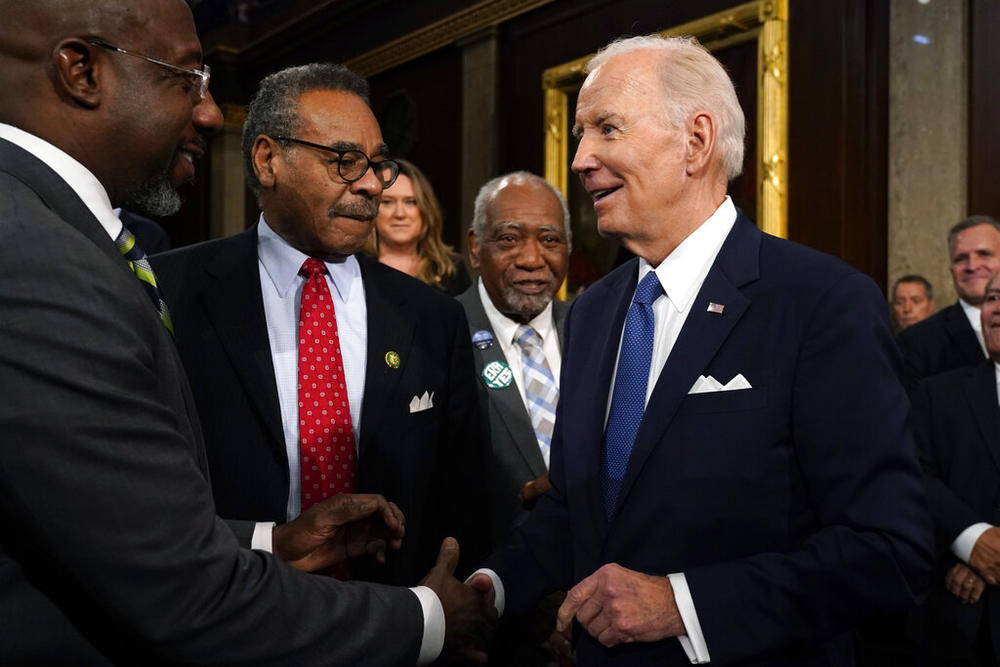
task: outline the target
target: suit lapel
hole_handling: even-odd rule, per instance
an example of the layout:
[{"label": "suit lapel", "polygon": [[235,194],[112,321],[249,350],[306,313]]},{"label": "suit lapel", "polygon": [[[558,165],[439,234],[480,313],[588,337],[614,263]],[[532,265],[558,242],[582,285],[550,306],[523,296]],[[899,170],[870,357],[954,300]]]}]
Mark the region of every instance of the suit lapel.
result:
[{"label": "suit lapel", "polygon": [[[365,451],[378,429],[378,418],[397,412],[385,407],[389,398],[397,398],[395,390],[406,368],[409,359],[414,327],[419,318],[410,314],[406,295],[400,290],[394,290],[385,278],[390,269],[359,253],[357,257],[361,270],[367,311],[367,358],[362,410],[359,450],[359,457],[363,462]],[[398,369],[390,368],[386,360],[386,354],[391,351],[397,352],[402,363]]]},{"label": "suit lapel", "polygon": [[985,357],[977,336],[963,310],[961,303],[957,302],[944,310],[944,326],[955,351],[966,364],[976,364]]},{"label": "suit lapel", "polygon": [[[514,382],[502,389],[487,388],[493,406],[510,435],[511,440],[535,476],[540,476],[546,472],[546,468],[529,415]],[[486,330],[496,337],[479,297],[477,282],[459,299],[465,306],[471,332]],[[478,365],[476,369],[478,374],[488,364],[494,361],[508,363],[498,340],[492,345],[483,350],[473,347]]]},{"label": "suit lapel", "polygon": [[251,402],[260,414],[272,440],[282,457],[286,456],[279,404],[261,291],[257,249],[257,232],[256,227],[235,236],[228,252],[217,257],[217,261],[210,262],[206,269],[209,287],[201,295],[207,319],[211,322]]},{"label": "suit lapel", "polygon": [[[659,376],[643,416],[616,505],[615,516],[619,514],[621,507],[650,454],[661,440],[682,400],[718,351],[751,302],[738,288],[759,277],[759,262],[758,257],[761,233],[740,213],[735,224],[691,305],[687,318]],[[721,315],[707,311],[709,302],[726,305]]]},{"label": "suit lapel", "polygon": [[995,465],[1000,469],[1000,407],[998,400],[994,364],[991,360],[978,364],[967,372],[963,380],[963,386],[965,397],[969,404],[977,427],[982,435],[982,439]]}]

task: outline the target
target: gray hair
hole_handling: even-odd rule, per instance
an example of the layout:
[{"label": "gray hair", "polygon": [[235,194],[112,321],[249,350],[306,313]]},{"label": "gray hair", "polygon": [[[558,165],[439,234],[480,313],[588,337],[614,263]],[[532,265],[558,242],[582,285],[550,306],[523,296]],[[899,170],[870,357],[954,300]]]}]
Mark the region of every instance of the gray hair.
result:
[{"label": "gray hair", "polygon": [[985,224],[991,226],[1000,233],[1000,222],[990,216],[982,215],[974,215],[963,219],[950,228],[947,239],[949,256],[951,253],[954,242],[959,233],[973,227]]},{"label": "gray hair", "polygon": [[248,107],[246,120],[243,128],[241,146],[247,181],[255,196],[259,198],[261,185],[254,171],[252,160],[252,150],[257,137],[261,135],[295,137],[299,128],[298,105],[300,98],[304,93],[316,90],[343,91],[354,94],[369,105],[369,87],[367,81],[343,65],[330,63],[314,63],[305,65],[287,68],[273,73],[264,78]]},{"label": "gray hair", "polygon": [[663,37],[655,35],[617,39],[599,51],[586,65],[585,72],[590,73],[614,57],[639,50],[657,50],[664,54],[659,74],[665,103],[667,123],[676,128],[683,128],[694,113],[709,111],[716,122],[719,154],[728,179],[732,180],[742,173],[744,152],[745,118],[737,98],[732,81],[719,61],[693,37]]},{"label": "gray hair", "polygon": [[569,211],[566,201],[561,191],[544,178],[527,171],[515,171],[493,178],[481,187],[475,199],[473,218],[471,225],[472,232],[478,240],[482,241],[485,234],[487,222],[487,209],[499,190],[510,184],[522,184],[531,183],[548,189],[556,196],[562,210],[564,235],[568,246],[571,248],[572,236]]}]

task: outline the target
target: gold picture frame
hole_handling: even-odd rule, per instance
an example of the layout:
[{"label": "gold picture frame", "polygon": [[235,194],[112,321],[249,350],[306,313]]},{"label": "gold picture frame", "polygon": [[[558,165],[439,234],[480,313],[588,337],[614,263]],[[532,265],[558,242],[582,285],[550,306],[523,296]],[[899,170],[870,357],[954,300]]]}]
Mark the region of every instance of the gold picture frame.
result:
[{"label": "gold picture frame", "polygon": [[[756,221],[764,232],[787,238],[788,50],[788,0],[756,0],[662,31],[663,36],[693,35],[710,51],[755,40],[757,44],[757,155],[750,158],[758,160]],[[543,72],[545,147],[545,177],[568,197],[569,136],[569,95],[578,91],[585,77],[582,70],[593,54],[548,69]]]}]

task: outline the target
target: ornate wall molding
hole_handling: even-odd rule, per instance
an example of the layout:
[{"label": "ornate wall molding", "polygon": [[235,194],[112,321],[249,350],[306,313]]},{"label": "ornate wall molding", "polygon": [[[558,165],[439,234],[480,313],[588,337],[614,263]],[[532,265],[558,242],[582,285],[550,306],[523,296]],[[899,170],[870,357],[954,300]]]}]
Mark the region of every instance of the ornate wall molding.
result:
[{"label": "ornate wall molding", "polygon": [[447,45],[487,27],[499,24],[521,14],[551,2],[551,0],[483,0],[468,8],[349,60],[345,64],[360,75],[367,78]]}]

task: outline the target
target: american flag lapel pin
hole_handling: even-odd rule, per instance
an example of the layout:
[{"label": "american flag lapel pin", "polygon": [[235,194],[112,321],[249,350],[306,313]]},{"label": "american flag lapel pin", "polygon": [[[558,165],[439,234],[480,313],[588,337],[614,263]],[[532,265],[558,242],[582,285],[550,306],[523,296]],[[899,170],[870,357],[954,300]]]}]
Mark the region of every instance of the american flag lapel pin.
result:
[{"label": "american flag lapel pin", "polygon": [[718,314],[723,314],[725,308],[724,304],[718,304],[710,301],[707,308],[707,312]]}]

